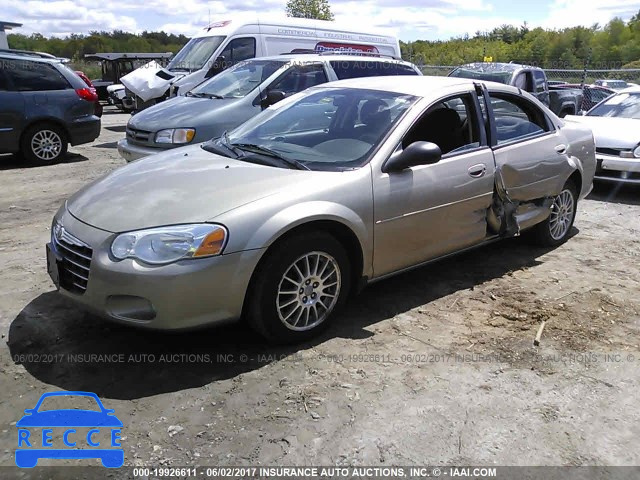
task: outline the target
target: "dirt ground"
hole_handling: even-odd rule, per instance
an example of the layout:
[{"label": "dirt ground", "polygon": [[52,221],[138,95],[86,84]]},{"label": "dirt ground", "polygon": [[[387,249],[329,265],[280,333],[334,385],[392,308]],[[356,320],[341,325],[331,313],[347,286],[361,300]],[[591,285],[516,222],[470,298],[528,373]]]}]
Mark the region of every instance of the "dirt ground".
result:
[{"label": "dirt ground", "polygon": [[[24,168],[11,156],[0,157],[0,455],[0,466],[13,466],[17,437],[16,421],[46,392],[67,389],[95,392],[123,423],[122,436],[126,466],[250,465],[640,465],[640,415],[637,401],[640,391],[640,189],[600,187],[580,205],[573,238],[557,250],[540,250],[520,238],[502,242],[373,285],[351,301],[330,331],[312,343],[286,348],[269,347],[242,325],[184,334],[152,333],[105,323],[75,308],[56,293],[46,271],[44,245],[48,241],[52,216],[64,199],[91,180],[124,164],[115,148],[129,116],[106,111],[101,135],[95,143],[71,148],[68,160],[55,166]],[[532,343],[542,320],[547,322],[539,348]],[[98,461],[89,460],[67,464],[99,465]]]}]

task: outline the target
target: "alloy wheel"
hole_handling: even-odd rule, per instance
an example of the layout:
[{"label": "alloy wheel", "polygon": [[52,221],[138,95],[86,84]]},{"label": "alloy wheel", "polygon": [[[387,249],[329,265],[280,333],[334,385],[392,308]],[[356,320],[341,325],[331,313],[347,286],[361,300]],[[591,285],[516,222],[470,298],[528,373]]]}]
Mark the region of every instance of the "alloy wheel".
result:
[{"label": "alloy wheel", "polygon": [[40,130],[34,134],[31,140],[31,149],[35,156],[40,160],[47,161],[51,161],[57,158],[60,154],[62,152],[63,144],[62,140],[58,133],[51,130],[45,130]]},{"label": "alloy wheel", "polygon": [[279,284],[276,299],[276,307],[280,319],[287,328],[296,331],[303,331],[312,329],[326,320],[334,308],[340,295],[341,283],[341,272],[337,261],[330,255],[324,252],[314,251],[297,258],[286,270]]},{"label": "alloy wheel", "polygon": [[569,189],[565,189],[555,198],[551,210],[549,225],[549,233],[554,240],[560,240],[567,234],[571,225],[574,213],[574,198],[572,193]]}]

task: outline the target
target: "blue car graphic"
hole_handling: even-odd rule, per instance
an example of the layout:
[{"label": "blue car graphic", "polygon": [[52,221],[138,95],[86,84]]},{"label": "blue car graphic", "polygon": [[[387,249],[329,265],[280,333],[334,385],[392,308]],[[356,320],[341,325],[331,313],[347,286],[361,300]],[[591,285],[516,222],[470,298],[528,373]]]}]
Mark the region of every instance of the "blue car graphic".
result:
[{"label": "blue car graphic", "polygon": [[[122,423],[114,414],[114,410],[105,408],[96,393],[73,391],[73,392],[62,391],[43,394],[34,408],[25,410],[25,415],[15,424],[18,428],[18,448],[15,453],[15,462],[18,467],[27,468],[35,467],[39,459],[43,458],[52,459],[83,459],[100,458],[104,467],[113,468],[121,467],[124,462],[124,452],[119,442]],[[45,398],[57,396],[88,397],[94,399],[101,411],[70,409],[60,409],[38,412]],[[62,427],[66,429],[63,437],[65,445],[72,448],[57,449],[52,448],[50,430],[42,430],[42,441],[40,446],[36,439],[30,439],[30,431],[26,429],[32,427],[42,427],[46,429],[53,427]],[[70,435],[76,433],[73,427],[91,427],[86,437],[86,445],[82,448],[73,448],[81,443],[79,438],[71,444]],[[110,430],[110,448],[91,448],[100,446],[99,442],[94,442],[93,436],[103,430]]]}]

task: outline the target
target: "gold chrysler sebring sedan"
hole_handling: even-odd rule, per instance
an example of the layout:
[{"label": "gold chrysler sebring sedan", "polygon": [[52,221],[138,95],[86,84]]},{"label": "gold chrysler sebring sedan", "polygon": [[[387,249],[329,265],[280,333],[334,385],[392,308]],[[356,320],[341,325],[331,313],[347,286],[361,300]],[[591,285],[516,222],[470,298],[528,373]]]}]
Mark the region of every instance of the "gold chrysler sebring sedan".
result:
[{"label": "gold chrysler sebring sedan", "polygon": [[457,252],[529,230],[542,245],[558,246],[569,237],[579,200],[589,193],[596,165],[592,131],[578,124],[565,123],[527,93],[505,85],[463,79],[409,76],[354,79],[317,86],[278,102],[238,128],[204,144],[176,149],[131,163],[93,182],[67,200],[53,219],[51,243],[47,245],[48,270],[59,291],[87,309],[114,321],[157,329],[184,329],[246,318],[255,329],[274,342],[296,342],[321,332],[350,294],[366,284]]}]

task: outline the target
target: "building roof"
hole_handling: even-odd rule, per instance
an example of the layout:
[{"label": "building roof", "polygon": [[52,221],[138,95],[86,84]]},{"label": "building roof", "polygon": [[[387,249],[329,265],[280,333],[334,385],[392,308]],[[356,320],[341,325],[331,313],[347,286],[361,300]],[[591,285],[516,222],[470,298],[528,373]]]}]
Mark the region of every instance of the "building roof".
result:
[{"label": "building roof", "polygon": [[18,28],[22,26],[22,24],[20,23],[1,21],[0,22],[0,31],[7,30],[9,30],[13,28]]}]

